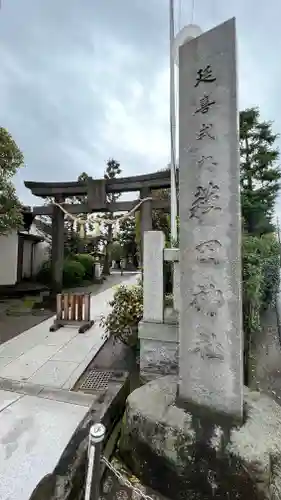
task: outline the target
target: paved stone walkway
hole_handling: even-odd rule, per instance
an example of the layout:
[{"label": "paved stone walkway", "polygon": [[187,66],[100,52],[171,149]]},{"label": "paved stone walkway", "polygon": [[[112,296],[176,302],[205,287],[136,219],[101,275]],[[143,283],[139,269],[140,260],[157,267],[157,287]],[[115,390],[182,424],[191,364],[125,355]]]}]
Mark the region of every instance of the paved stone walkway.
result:
[{"label": "paved stone walkway", "polygon": [[[40,323],[48,318],[53,316],[53,312],[45,309],[44,314],[38,313],[34,314],[31,312],[18,315],[11,314],[7,316],[6,311],[11,308],[21,308],[26,299],[19,299],[11,298],[9,299],[0,299],[0,345],[14,338],[27,330]],[[122,282],[123,278],[119,273],[113,271],[111,275],[101,284],[94,284],[89,286],[66,290],[69,291],[88,291],[95,295],[110,288],[115,285]],[[123,277],[127,277],[125,273]]]},{"label": "paved stone walkway", "polygon": [[[52,317],[0,346],[0,496],[0,500],[29,500],[30,496],[41,479],[53,471],[75,430],[98,396],[69,391],[86,367],[95,356],[105,341],[99,322],[100,315],[109,311],[108,301],[112,299],[114,291],[111,287],[93,296],[91,303],[92,315],[97,323],[85,334],[77,334],[77,329],[65,327],[55,332],[49,333],[49,327],[52,323]],[[138,275],[123,275],[122,282],[132,284],[136,282]]]},{"label": "paved stone walkway", "polygon": [[56,466],[61,455],[74,431],[89,409],[89,398],[85,397],[85,403],[80,397],[80,402],[68,403],[57,400],[13,392],[0,391],[0,500],[28,500],[31,494],[38,483],[45,475],[53,471]]},{"label": "paved stone walkway", "polygon": [[[76,327],[64,327],[55,332],[48,332],[53,322],[54,317],[48,319],[35,326],[13,339],[1,345],[0,350],[0,386],[4,379],[30,384],[34,384],[44,387],[71,389],[77,380],[105,342],[103,330],[100,325],[100,319],[102,314],[106,315],[110,309],[108,303],[113,297],[113,288],[109,288],[91,297],[91,318],[95,320],[95,324],[84,334],[79,334]],[[138,275],[125,275],[121,281],[125,283],[135,283]]]}]

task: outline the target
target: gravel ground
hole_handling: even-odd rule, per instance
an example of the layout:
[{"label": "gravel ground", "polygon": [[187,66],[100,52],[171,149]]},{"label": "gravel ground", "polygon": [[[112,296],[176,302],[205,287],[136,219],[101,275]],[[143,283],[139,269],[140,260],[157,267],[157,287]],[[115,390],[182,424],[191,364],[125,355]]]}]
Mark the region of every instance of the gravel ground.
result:
[{"label": "gravel ground", "polygon": [[255,372],[253,375],[253,386],[268,394],[281,404],[281,347],[278,332],[276,310],[273,308],[265,312],[262,319],[263,326],[261,331],[255,334],[254,342],[253,355],[255,358]]}]

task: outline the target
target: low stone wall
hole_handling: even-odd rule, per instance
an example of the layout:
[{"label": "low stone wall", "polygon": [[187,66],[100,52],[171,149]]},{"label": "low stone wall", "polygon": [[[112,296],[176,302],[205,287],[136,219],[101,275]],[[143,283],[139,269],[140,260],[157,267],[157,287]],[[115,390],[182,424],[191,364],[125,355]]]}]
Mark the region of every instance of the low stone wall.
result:
[{"label": "low stone wall", "polygon": [[87,468],[87,456],[89,433],[90,428],[94,423],[101,422],[105,425],[107,431],[105,443],[110,435],[117,420],[121,418],[124,412],[125,402],[130,390],[128,375],[124,373],[124,377],[117,382],[110,382],[107,391],[101,394],[94,402],[93,406],[82,421],[70,440],[68,445],[64,451],[53,473],[46,475],[40,482],[31,495],[30,500],[70,500],[84,498],[84,491]]},{"label": "low stone wall", "polygon": [[153,381],[134,391],[128,398],[120,443],[121,456],[135,474],[146,484],[170,498],[179,500],[183,498],[201,500],[212,498],[219,500],[281,500],[281,409],[272,399],[257,392],[250,392],[246,387],[244,400],[246,421],[240,428],[228,428],[219,426],[211,420],[201,420],[179,408],[175,405],[177,390],[177,377],[167,376]]}]

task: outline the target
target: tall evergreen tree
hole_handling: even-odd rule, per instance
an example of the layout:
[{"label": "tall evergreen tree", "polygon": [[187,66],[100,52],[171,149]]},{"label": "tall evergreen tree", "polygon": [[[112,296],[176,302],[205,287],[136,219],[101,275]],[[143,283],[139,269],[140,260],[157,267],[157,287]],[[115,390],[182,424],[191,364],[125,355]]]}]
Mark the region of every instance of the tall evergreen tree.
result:
[{"label": "tall evergreen tree", "polygon": [[138,265],[138,259],[137,255],[138,251],[136,239],[136,218],[134,214],[121,221],[119,225],[119,229],[118,240],[123,249],[123,253],[126,258],[131,258],[135,267],[139,266]]},{"label": "tall evergreen tree", "polygon": [[12,137],[5,128],[0,127],[0,234],[7,234],[11,231],[18,228],[22,222],[22,207],[16,194],[15,188],[13,184],[12,179],[20,167],[24,166],[24,160],[23,155]]},{"label": "tall evergreen tree", "polygon": [[279,157],[279,151],[276,145],[276,140],[278,135],[273,132],[271,122],[265,122],[260,120],[260,113],[258,108],[251,108],[240,112],[240,155],[241,173],[240,178],[241,190],[242,212],[244,227],[247,232],[254,235],[259,235],[273,231],[272,220],[274,208],[280,185],[281,173],[279,167],[276,163]]},{"label": "tall evergreen tree", "polygon": [[[103,273],[105,275],[110,275],[110,249],[113,237],[113,229],[112,224],[108,224],[107,227],[107,245],[106,245],[104,262]],[[109,159],[107,162],[107,165],[104,176],[105,179],[113,179],[120,175],[122,171],[120,167],[120,163],[113,159]],[[121,194],[119,193],[108,193],[107,196],[107,200],[108,204],[116,202],[120,198]],[[115,219],[114,215],[111,211],[105,214],[105,219]]]}]

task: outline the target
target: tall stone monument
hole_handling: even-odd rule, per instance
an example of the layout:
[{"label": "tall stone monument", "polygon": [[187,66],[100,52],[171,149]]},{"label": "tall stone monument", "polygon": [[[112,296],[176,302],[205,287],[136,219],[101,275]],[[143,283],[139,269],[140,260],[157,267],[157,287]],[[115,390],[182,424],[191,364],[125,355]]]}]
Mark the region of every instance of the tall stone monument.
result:
[{"label": "tall stone monument", "polygon": [[209,410],[241,421],[243,406],[242,346],[242,309],[241,290],[240,237],[241,230],[239,184],[239,151],[236,73],[236,49],[235,20],[232,19],[180,47],[179,64],[179,152],[180,174],[180,262],[181,278],[180,339],[178,405],[203,413]]},{"label": "tall stone monument", "polygon": [[[153,379],[131,393],[127,400],[119,447],[120,454],[135,475],[168,498],[176,500],[188,499],[245,500],[281,500],[281,407],[268,396],[242,387],[242,351],[240,251],[240,213],[235,38],[235,20],[230,20],[184,45],[180,51],[180,254],[179,262],[181,276],[179,377],[171,374]],[[160,276],[160,261],[172,260],[163,248],[163,236],[146,233],[146,239],[158,254],[157,276]],[[157,336],[158,348],[165,344],[165,353],[171,338],[163,335],[165,323],[157,323],[163,337]],[[151,321],[150,304],[154,300],[152,295],[147,307],[147,316]],[[152,334],[141,337],[146,342],[153,342]],[[152,275],[155,267],[148,259]],[[156,320],[162,319],[162,309]],[[242,420],[243,398],[245,411]]]}]

